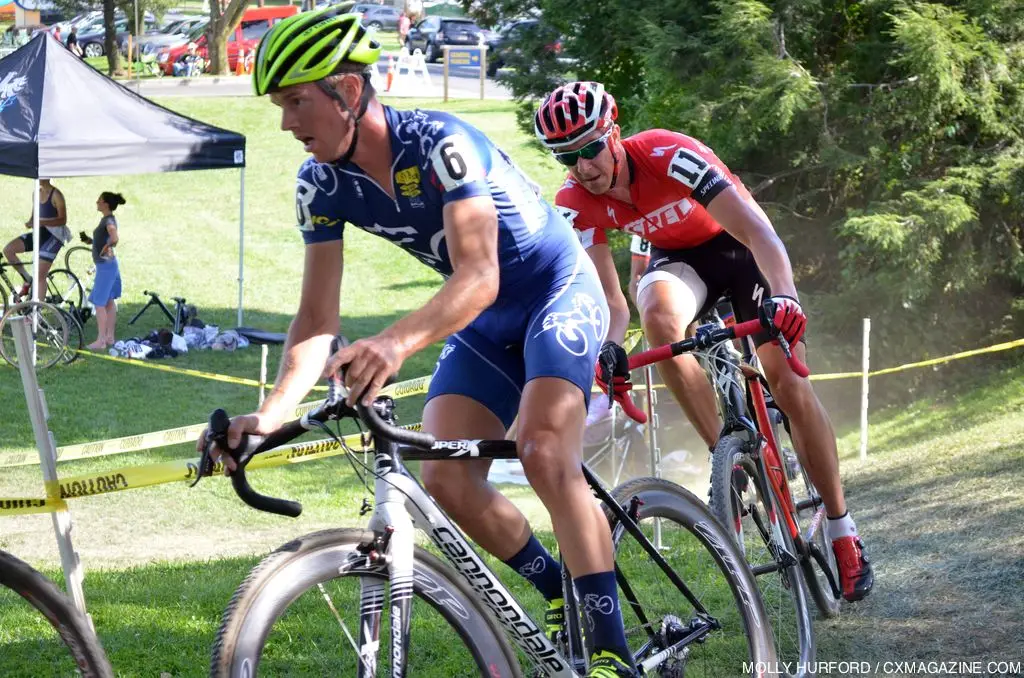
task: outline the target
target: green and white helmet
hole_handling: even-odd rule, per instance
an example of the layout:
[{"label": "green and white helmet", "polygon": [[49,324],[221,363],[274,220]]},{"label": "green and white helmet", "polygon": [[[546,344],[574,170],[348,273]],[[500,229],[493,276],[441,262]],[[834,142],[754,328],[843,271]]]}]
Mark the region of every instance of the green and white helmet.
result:
[{"label": "green and white helmet", "polygon": [[264,35],[258,47],[252,81],[256,95],[260,96],[291,85],[318,81],[337,72],[340,66],[346,63],[370,66],[376,63],[380,57],[381,46],[361,24],[359,14],[347,13],[352,3],[343,3],[320,10],[301,13],[281,20]]}]

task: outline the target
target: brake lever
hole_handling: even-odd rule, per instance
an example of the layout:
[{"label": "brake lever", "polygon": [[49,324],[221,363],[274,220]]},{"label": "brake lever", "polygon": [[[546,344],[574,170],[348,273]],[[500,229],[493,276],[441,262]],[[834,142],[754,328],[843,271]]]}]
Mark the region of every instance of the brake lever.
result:
[{"label": "brake lever", "polygon": [[189,489],[195,487],[202,478],[213,475],[215,465],[210,451],[214,442],[208,431],[204,435],[204,443],[199,461],[197,462],[196,476],[195,480],[189,485]]}]

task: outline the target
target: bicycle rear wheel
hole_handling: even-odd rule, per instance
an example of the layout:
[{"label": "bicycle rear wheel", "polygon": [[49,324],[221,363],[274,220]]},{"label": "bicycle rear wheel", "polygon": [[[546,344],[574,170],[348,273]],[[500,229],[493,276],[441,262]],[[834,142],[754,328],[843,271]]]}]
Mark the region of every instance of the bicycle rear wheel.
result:
[{"label": "bicycle rear wheel", "polygon": [[[774,670],[776,658],[770,625],[752,576],[738,550],[703,503],[684,488],[663,479],[640,478],[625,483],[611,492],[617,503],[625,507],[635,506],[638,526],[703,607],[708,615],[704,617],[660,568],[653,564],[649,552],[617,521],[612,524],[621,607],[628,640],[638,665],[646,660],[655,664],[646,668],[660,676],[721,676],[758,675],[765,665]],[[657,662],[659,654],[693,634],[693,641]],[[707,629],[708,618],[720,627]],[[604,512],[613,520],[607,507]]]},{"label": "bicycle rear wheel", "polygon": [[18,367],[18,359],[13,331],[13,318],[22,317],[29,317],[36,351],[36,369],[43,369],[54,365],[64,356],[69,332],[64,314],[59,308],[45,302],[28,301],[12,306],[0,320],[0,356],[14,367]]},{"label": "bicycle rear wheel", "polygon": [[79,356],[84,344],[84,332],[82,324],[78,319],[80,314],[78,309],[72,307],[71,311],[64,311],[64,318],[68,328],[68,337],[65,346],[65,350],[61,359],[64,364],[70,364],[76,360]]},{"label": "bicycle rear wheel", "polygon": [[[739,545],[754,574],[773,628],[776,652],[780,661],[795,669],[812,666],[815,658],[815,643],[804,572],[800,565],[800,557],[768,480],[761,477],[761,468],[749,454],[748,441],[732,434],[720,438],[713,452],[711,510]],[[780,528],[777,532],[770,522],[769,507],[775,511]],[[767,489],[768,496],[761,495],[762,482]],[[807,672],[798,670],[794,675],[803,676]]]},{"label": "bicycle rear wheel", "polygon": [[[252,678],[258,675],[312,675],[357,676],[362,657],[377,657],[377,675],[390,675],[390,619],[379,621],[379,645],[355,646],[360,635],[361,587],[365,582],[384,588],[388,575],[385,566],[371,565],[359,547],[372,542],[374,534],[358,529],[336,529],[306,535],[275,550],[256,567],[237,590],[225,612],[213,649],[210,672],[213,677]],[[504,636],[464,582],[437,558],[417,547],[415,558],[414,591],[408,652],[408,675],[521,677],[520,668]],[[389,616],[386,610],[379,612],[380,617]]]},{"label": "bicycle rear wheel", "polygon": [[57,306],[67,312],[72,312],[72,309],[82,309],[85,300],[84,289],[76,275],[67,269],[54,269],[47,274],[47,302]]},{"label": "bicycle rear wheel", "polygon": [[[85,678],[109,678],[114,674],[101,645],[87,620],[58,589],[51,581],[19,559],[0,549],[0,622],[9,614],[13,623],[8,624],[0,623],[0,629],[16,627],[23,630],[31,625],[15,619],[22,606],[14,604],[18,599],[8,593],[7,589],[17,594],[47,620],[61,642],[66,646],[67,652],[56,655],[47,647],[53,640],[52,633],[39,632],[37,641],[27,642],[33,647],[9,647],[4,651],[3,662],[5,676],[11,674],[13,663],[22,661],[16,654],[23,654],[26,665],[33,666],[32,673],[45,669],[49,675],[75,675],[75,668]],[[6,635],[0,630],[0,640]]]}]

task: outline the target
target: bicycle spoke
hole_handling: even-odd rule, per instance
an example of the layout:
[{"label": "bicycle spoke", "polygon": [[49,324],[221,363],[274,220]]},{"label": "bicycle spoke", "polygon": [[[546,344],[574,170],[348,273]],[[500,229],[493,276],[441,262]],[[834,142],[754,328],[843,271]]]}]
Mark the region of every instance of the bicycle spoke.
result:
[{"label": "bicycle spoke", "polygon": [[[332,601],[331,597],[322,583],[318,583],[317,587],[326,603],[339,625],[348,640],[350,645],[357,655],[363,667],[369,675],[373,675],[373,670],[360,650],[354,638],[341,617]],[[376,651],[376,646],[372,649]]]}]

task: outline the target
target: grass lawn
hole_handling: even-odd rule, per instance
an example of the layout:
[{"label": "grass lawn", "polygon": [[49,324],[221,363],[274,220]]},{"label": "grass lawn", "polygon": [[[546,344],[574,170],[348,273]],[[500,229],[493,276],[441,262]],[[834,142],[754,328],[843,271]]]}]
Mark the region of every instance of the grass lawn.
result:
[{"label": "grass lawn", "polygon": [[[1018,528],[1024,518],[1024,419],[1018,411],[1024,395],[1024,366],[950,398],[873,415],[869,461],[857,460],[858,433],[843,434],[840,443],[847,493],[877,571],[876,593],[835,620],[817,623],[819,660],[872,661],[929,660],[1021,660],[1023,605],[1018,586],[1024,574],[1024,542]],[[257,513],[240,504],[225,481],[211,478],[192,490],[179,483],[71,501],[75,543],[86,569],[85,593],[99,634],[120,676],[204,676],[214,633],[231,594],[261,555],[299,534],[329,527],[363,524],[357,513],[364,493],[344,457],[258,472],[252,479],[256,488],[303,501],[305,513],[293,520]],[[72,230],[91,230],[100,218],[92,206],[100,190],[119,191],[129,200],[117,213],[123,240],[120,253],[125,292],[117,332],[122,338],[167,324],[151,310],[130,328],[126,322],[144,302],[143,289],[189,298],[205,321],[232,327],[236,299],[239,173],[221,171],[57,180],[67,199]],[[277,130],[276,108],[252,98],[166,100],[166,106],[248,135],[246,223],[246,324],[285,332],[298,300],[303,245],[294,228],[293,177],[304,154],[290,136]],[[201,422],[215,406],[236,413],[255,407],[256,390],[88,358],[40,374],[58,445],[129,435]],[[342,329],[350,338],[371,334],[423,303],[441,283],[437,275],[380,239],[349,228],[342,309]],[[543,186],[550,199],[563,176],[559,166],[516,129],[511,103],[464,101],[448,103],[401,101],[451,111],[483,129]],[[5,592],[0,592],[0,673],[5,676],[66,675],[49,663],[56,654],[45,627]],[[8,517],[0,525],[0,546],[60,579],[49,516]],[[13,370],[0,367],[0,452],[33,447],[20,381]],[[251,378],[258,376],[258,350],[192,353],[165,364]],[[152,451],[60,464],[60,474],[69,475],[194,456],[191,443]],[[26,180],[0,178],[0,214],[6,215],[6,240],[18,234],[28,212],[32,184]],[[0,497],[42,495],[38,468],[26,467],[0,471]],[[511,486],[502,489],[522,507],[544,541],[554,543],[546,513],[528,488]],[[403,378],[428,374],[437,349],[413,357],[403,370]],[[515,577],[507,581],[535,612],[541,601]],[[400,400],[402,422],[419,420],[419,401]],[[447,666],[415,675],[453,675]],[[281,352],[273,348],[270,362],[273,373]]]}]

